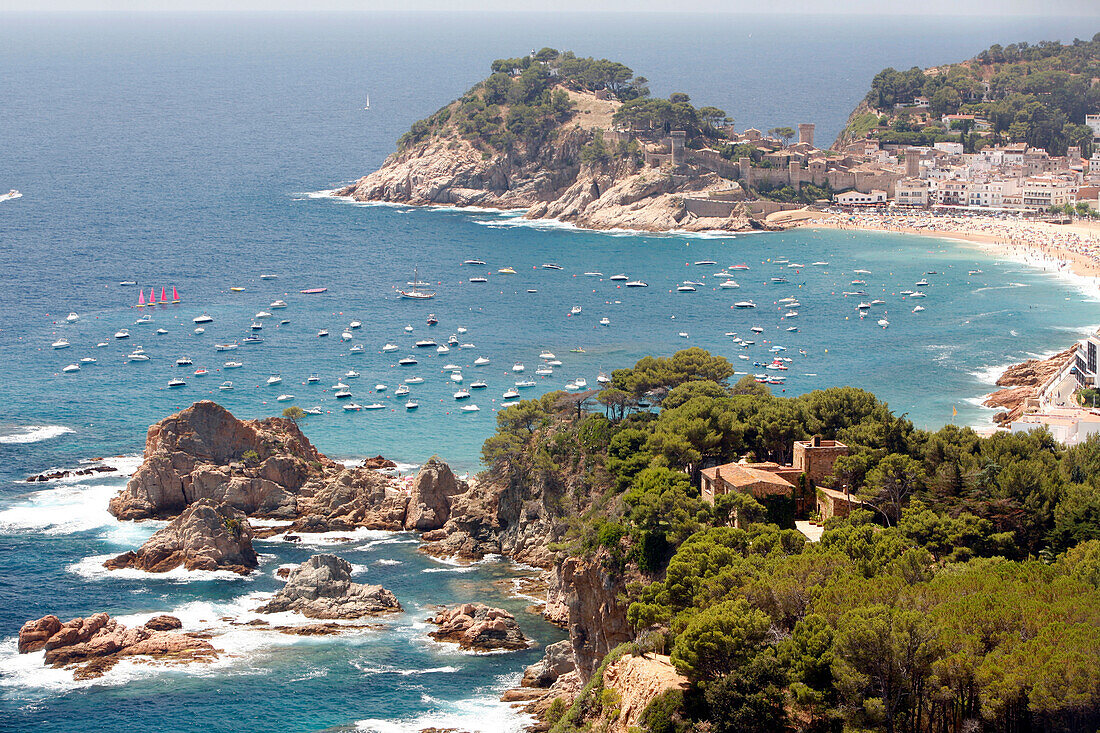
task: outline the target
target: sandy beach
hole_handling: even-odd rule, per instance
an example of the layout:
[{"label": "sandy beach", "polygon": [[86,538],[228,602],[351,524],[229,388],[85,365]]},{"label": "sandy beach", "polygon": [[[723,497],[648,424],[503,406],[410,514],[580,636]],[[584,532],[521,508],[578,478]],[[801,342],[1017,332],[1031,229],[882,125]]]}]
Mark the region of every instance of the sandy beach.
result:
[{"label": "sandy beach", "polygon": [[1081,221],[1065,225],[990,217],[946,216],[915,212],[883,215],[867,213],[835,214],[819,219],[809,219],[800,225],[807,227],[877,231],[958,239],[978,244],[989,251],[1008,256],[1035,266],[1090,278],[1100,278],[1100,222]]}]

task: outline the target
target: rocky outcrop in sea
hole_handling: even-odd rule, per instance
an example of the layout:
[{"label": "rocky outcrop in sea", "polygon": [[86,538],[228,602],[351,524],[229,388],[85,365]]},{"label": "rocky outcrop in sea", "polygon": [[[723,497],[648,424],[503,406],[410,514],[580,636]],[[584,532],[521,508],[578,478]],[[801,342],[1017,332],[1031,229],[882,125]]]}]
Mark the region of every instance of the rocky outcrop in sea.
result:
[{"label": "rocky outcrop in sea", "polygon": [[456,643],[463,649],[475,651],[517,650],[529,648],[530,643],[521,630],[513,615],[502,609],[489,607],[479,603],[465,603],[450,609],[442,609],[428,621],[440,628],[429,632],[429,636],[439,641]]},{"label": "rocky outcrop in sea", "polygon": [[261,613],[296,612],[313,619],[357,619],[403,611],[394,594],[379,585],[358,584],[352,581],[352,565],[345,560],[332,554],[315,555],[289,572],[286,584],[270,601],[256,610]]},{"label": "rocky outcrop in sea", "polygon": [[1046,359],[1033,359],[1008,367],[995,384],[1002,388],[986,396],[983,406],[1003,409],[994,415],[993,419],[998,425],[1007,426],[1023,414],[1026,401],[1037,396],[1039,389],[1073,357],[1074,347]]},{"label": "rocky outcrop in sea", "polygon": [[208,641],[177,632],[183,625],[173,616],[158,616],[141,626],[127,628],[105,613],[98,613],[86,618],[76,618],[64,623],[53,614],[25,623],[19,631],[18,651],[22,654],[45,650],[44,663],[49,666],[72,669],[76,679],[88,679],[101,676],[125,657],[143,657],[174,663],[210,661],[217,657],[217,652]]},{"label": "rocky outcrop in sea", "polygon": [[182,566],[188,570],[228,570],[244,575],[258,567],[258,559],[252,545],[253,531],[244,513],[222,502],[217,503],[210,499],[201,499],[188,506],[165,527],[159,530],[136,551],[131,551],[108,560],[103,564],[110,569],[132,568],[153,572],[165,572]]}]

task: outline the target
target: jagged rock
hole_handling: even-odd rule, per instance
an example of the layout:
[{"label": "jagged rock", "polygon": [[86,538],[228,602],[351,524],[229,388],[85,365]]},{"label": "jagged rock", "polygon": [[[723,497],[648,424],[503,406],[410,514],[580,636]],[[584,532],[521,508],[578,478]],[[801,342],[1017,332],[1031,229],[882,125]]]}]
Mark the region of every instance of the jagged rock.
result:
[{"label": "jagged rock", "polygon": [[470,488],[464,483],[459,481],[448,465],[437,458],[432,456],[420,469],[412,484],[409,502],[404,524],[406,529],[428,531],[442,528],[450,515],[450,506],[452,497],[467,492]]},{"label": "jagged rock", "polygon": [[611,649],[634,638],[623,606],[618,597],[625,591],[624,578],[611,576],[603,569],[601,557],[592,558],[567,557],[551,574],[551,586],[557,590],[568,609],[568,627],[575,663],[582,679],[589,679],[601,660]]},{"label": "jagged rock", "polygon": [[94,466],[86,468],[55,471],[31,476],[26,479],[27,482],[46,482],[72,476],[84,476],[104,473],[117,472],[116,468],[109,466]]},{"label": "jagged rock", "polygon": [[359,527],[384,530],[400,530],[404,528],[408,499],[401,486],[390,479],[371,470],[353,468],[325,474],[307,482],[297,496],[297,505],[300,517],[290,529],[302,532],[349,531]]},{"label": "jagged rock", "polygon": [[334,555],[324,554],[314,556],[290,572],[285,586],[266,604],[257,609],[259,613],[274,613],[288,611],[295,611],[309,618],[326,619],[351,619],[402,611],[401,606],[391,592],[378,585],[367,585],[355,583],[351,580],[352,566],[345,560]]},{"label": "jagged rock", "polygon": [[528,648],[529,642],[520,629],[513,615],[501,609],[491,608],[482,604],[466,603],[450,609],[442,609],[428,621],[441,627],[428,635],[437,640],[456,643],[462,648],[475,651],[516,650]]},{"label": "jagged rock", "polygon": [[202,499],[190,505],[166,526],[159,530],[136,551],[130,551],[103,563],[108,569],[132,568],[153,572],[165,572],[182,566],[189,570],[229,570],[246,575],[258,566],[258,558],[252,546],[252,529],[245,515],[227,504]]},{"label": "jagged rock", "polygon": [[[86,618],[77,618],[63,624],[56,616],[47,616],[24,624],[20,631],[18,649],[21,654],[45,649],[45,663],[54,667],[74,667],[74,676],[79,679],[86,679],[100,676],[116,664],[120,658],[128,656],[144,656],[177,662],[208,661],[216,658],[217,652],[207,640],[163,629],[179,621],[173,617],[162,616],[152,619],[147,625],[129,628],[112,619],[105,613],[98,613]],[[52,631],[44,641],[41,636]]]},{"label": "jagged rock", "polygon": [[152,631],[168,631],[177,630],[182,628],[182,623],[179,618],[169,615],[160,615],[152,618],[143,625]]},{"label": "jagged rock", "polygon": [[563,675],[576,670],[571,642],[567,639],[546,646],[543,658],[526,669],[521,682],[522,687],[549,688]]},{"label": "jagged rock", "polygon": [[610,733],[626,733],[641,725],[641,716],[648,705],[658,696],[671,689],[688,690],[689,684],[687,678],[679,674],[671,664],[667,656],[652,657],[625,655],[606,667],[603,674],[603,685],[605,690],[614,690],[618,695],[617,716],[606,729]]},{"label": "jagged rock", "polygon": [[1023,414],[1026,401],[1037,396],[1039,389],[1073,357],[1075,346],[1046,359],[1033,359],[1008,367],[995,384],[1003,388],[986,396],[983,406],[1007,409],[994,415],[994,422],[999,425],[1008,425]]}]

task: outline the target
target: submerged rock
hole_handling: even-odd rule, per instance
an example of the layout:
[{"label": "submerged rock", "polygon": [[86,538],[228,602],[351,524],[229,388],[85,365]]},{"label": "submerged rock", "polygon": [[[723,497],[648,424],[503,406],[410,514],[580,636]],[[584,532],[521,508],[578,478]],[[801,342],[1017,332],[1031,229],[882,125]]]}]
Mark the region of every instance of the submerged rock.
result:
[{"label": "submerged rock", "polygon": [[269,602],[256,610],[261,613],[272,613],[295,611],[309,618],[324,619],[353,619],[389,613],[399,612],[403,610],[393,594],[379,585],[368,585],[355,583],[351,580],[352,566],[346,560],[330,554],[313,555],[309,560],[290,571],[286,584]]},{"label": "submerged rock", "polygon": [[528,648],[529,642],[520,629],[513,615],[501,609],[491,608],[482,604],[466,603],[450,609],[440,610],[429,622],[440,626],[438,630],[429,632],[429,636],[437,640],[456,643],[462,648],[477,651],[516,650]]},{"label": "submerged rock", "polygon": [[128,628],[101,612],[85,618],[77,618],[64,623],[52,615],[26,622],[19,632],[18,651],[23,654],[45,649],[44,662],[56,668],[72,668],[77,679],[97,678],[113,667],[121,658],[129,656],[142,656],[175,662],[210,661],[217,657],[217,652],[208,641],[166,629],[177,629],[183,627],[177,618],[169,616],[158,616],[142,626]]},{"label": "submerged rock", "polygon": [[153,572],[165,572],[182,566],[189,570],[229,570],[246,575],[258,566],[258,559],[252,545],[252,529],[244,513],[224,503],[216,503],[209,499],[202,499],[190,505],[165,527],[159,530],[136,551],[127,552],[104,563],[108,569],[132,568]]}]

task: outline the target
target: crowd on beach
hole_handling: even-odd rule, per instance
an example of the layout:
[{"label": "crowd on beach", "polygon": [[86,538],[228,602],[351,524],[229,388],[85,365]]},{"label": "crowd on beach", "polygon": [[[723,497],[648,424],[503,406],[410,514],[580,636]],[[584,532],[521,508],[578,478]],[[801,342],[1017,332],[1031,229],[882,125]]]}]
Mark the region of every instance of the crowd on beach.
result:
[{"label": "crowd on beach", "polygon": [[835,216],[825,224],[840,229],[888,231],[959,238],[993,245],[1015,258],[1036,266],[1088,276],[1100,277],[1100,228],[1086,225],[1060,225],[1047,222],[986,216],[938,215],[926,212],[884,213],[860,212]]}]

